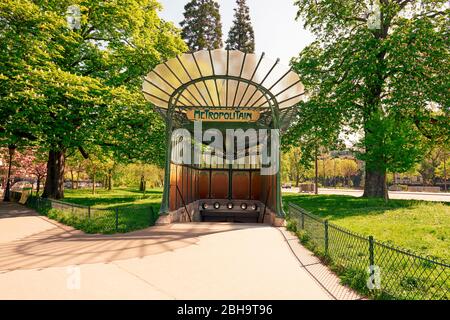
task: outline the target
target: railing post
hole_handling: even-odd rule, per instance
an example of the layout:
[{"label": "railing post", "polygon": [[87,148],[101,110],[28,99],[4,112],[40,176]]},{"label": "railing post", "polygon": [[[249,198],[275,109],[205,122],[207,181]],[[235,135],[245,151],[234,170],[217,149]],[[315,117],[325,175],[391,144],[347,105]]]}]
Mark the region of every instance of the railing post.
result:
[{"label": "railing post", "polygon": [[150,227],[153,223],[154,217],[154,211],[152,206],[150,206],[150,214],[149,225]]},{"label": "railing post", "polygon": [[116,206],[115,211],[115,229],[117,233],[118,231],[118,222],[119,214],[119,210]]},{"label": "railing post", "polygon": [[303,231],[305,227],[304,224],[305,220],[303,211],[301,211],[301,226]]},{"label": "railing post", "polygon": [[328,231],[328,220],[325,220],[324,223],[324,240],[325,254],[328,254],[329,236]]},{"label": "railing post", "polygon": [[368,238],[369,240],[369,258],[370,266],[374,266],[375,265],[374,256],[374,240],[373,236],[369,236]]}]

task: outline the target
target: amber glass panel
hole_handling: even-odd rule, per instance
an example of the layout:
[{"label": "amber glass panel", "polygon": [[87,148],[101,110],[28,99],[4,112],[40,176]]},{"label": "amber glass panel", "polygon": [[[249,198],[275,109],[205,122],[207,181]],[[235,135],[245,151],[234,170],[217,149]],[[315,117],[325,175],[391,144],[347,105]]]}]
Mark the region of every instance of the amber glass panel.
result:
[{"label": "amber glass panel", "polygon": [[[170,59],[164,64],[159,65],[145,77],[154,85],[144,82],[143,87],[150,95],[144,93],[145,98],[161,108],[168,108],[167,102],[158,99],[168,100],[173,91],[189,81],[213,75],[229,75],[246,79],[261,84],[266,88],[271,90],[274,95],[281,93],[277,98],[278,102],[297,95],[305,89],[299,84],[282,93],[281,92],[300,79],[295,72],[285,73],[290,69],[277,63],[274,68],[274,60],[266,57],[260,60],[261,56],[254,54],[247,54],[244,60],[244,53],[237,51],[219,50],[210,51],[205,50],[194,53],[196,59],[190,54],[183,54],[176,58]],[[218,106],[219,97],[222,105],[231,105],[226,103],[226,87],[222,81],[218,81],[216,90],[214,81],[208,80],[206,85],[209,89],[210,99],[203,82],[198,83],[197,88],[190,86],[180,98],[180,103],[187,106],[191,105],[206,104],[202,96],[207,100],[206,105]],[[241,101],[245,105],[251,96],[249,104],[258,100],[261,96],[260,91],[253,95],[254,88],[250,87],[243,98],[243,92],[247,86],[241,84],[238,89],[237,101]],[[281,107],[294,105],[299,99],[294,99],[285,103]],[[264,98],[259,102],[264,104]],[[220,92],[217,98],[217,91]]]},{"label": "amber glass panel", "polygon": [[198,182],[198,189],[199,191],[198,198],[201,199],[209,198],[209,184],[210,180],[209,175],[209,171],[199,171]]},{"label": "amber glass panel", "polygon": [[226,171],[214,171],[212,172],[211,191],[211,197],[214,198],[220,199],[224,199],[228,198],[228,184],[229,186],[228,172]]},{"label": "amber glass panel", "polygon": [[171,210],[175,210],[176,208],[176,174],[177,166],[173,164],[171,164],[170,178],[170,182],[169,201],[169,209]]},{"label": "amber glass panel", "polygon": [[263,199],[261,196],[261,179],[260,172],[258,171],[252,171],[251,174],[251,199],[258,200]]}]

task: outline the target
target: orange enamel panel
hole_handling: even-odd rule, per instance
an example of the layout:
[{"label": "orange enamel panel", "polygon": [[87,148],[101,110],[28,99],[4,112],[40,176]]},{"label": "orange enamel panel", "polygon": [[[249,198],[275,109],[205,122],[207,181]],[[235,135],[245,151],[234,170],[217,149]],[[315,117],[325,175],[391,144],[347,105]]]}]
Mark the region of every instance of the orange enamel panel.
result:
[{"label": "orange enamel panel", "polygon": [[233,172],[232,185],[232,198],[235,199],[249,199],[250,187],[250,176],[249,172],[241,171],[235,171],[237,172]]}]

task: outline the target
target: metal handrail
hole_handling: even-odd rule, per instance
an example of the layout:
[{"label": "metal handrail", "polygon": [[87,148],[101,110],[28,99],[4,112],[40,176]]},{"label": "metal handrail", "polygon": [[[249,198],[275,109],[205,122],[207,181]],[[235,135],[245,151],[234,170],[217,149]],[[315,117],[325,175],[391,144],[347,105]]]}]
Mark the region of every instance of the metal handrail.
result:
[{"label": "metal handrail", "polygon": [[269,185],[269,189],[268,187],[266,197],[264,204],[264,209],[261,223],[264,223],[264,220],[266,213],[267,204],[271,189]]},{"label": "metal handrail", "polygon": [[189,218],[189,222],[192,222],[192,219],[190,215],[185,202],[181,192],[178,186],[179,185],[175,185],[178,193],[180,196],[184,207],[187,215]]}]

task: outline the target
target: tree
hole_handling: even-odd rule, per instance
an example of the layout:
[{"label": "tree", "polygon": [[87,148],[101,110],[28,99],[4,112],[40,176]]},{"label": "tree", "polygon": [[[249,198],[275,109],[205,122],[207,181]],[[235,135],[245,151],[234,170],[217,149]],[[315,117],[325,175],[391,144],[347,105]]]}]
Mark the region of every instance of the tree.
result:
[{"label": "tree", "polygon": [[45,180],[47,172],[46,159],[45,155],[42,151],[37,148],[28,148],[21,151],[16,152],[15,159],[16,166],[15,175],[19,177],[29,177],[31,176],[36,178],[36,194],[39,194],[40,188],[41,183]]},{"label": "tree", "polygon": [[305,167],[301,160],[302,156],[300,147],[293,147],[288,151],[284,152],[282,155],[282,172],[284,181],[295,181],[295,187],[298,187],[301,180],[304,180],[310,172],[309,167]]},{"label": "tree", "polygon": [[235,11],[233,24],[229,31],[228,38],[226,41],[226,49],[231,50],[239,50],[248,53],[254,53],[255,49],[255,45],[254,32],[252,25],[248,7],[245,0],[236,0],[237,6],[234,10]]},{"label": "tree", "polygon": [[143,184],[145,184],[146,188],[162,187],[164,178],[164,172],[162,168],[155,165],[151,165],[142,163],[135,163],[126,165],[119,164],[116,169],[114,173],[114,178],[117,184],[119,185],[131,187],[137,187],[142,191]]},{"label": "tree", "polygon": [[433,185],[437,176],[440,172],[438,169],[443,162],[445,153],[446,151],[438,148],[434,148],[426,155],[420,163],[417,171],[422,177],[424,185]]},{"label": "tree", "polygon": [[443,158],[441,163],[437,169],[436,175],[442,179],[443,180],[444,190],[445,191],[449,190],[448,189],[447,186],[448,166],[447,160],[448,156],[448,151],[446,150],[442,150],[443,155],[442,158]]},{"label": "tree", "polygon": [[115,164],[112,158],[109,154],[104,152],[98,147],[89,151],[89,158],[85,160],[83,166],[91,181],[92,185],[92,194],[96,194],[96,185],[103,177],[104,185],[107,189],[111,190],[110,185],[112,188],[112,182],[110,178],[112,179],[112,171]]},{"label": "tree", "polygon": [[205,49],[215,49],[222,48],[222,27],[219,9],[219,4],[213,0],[190,0],[185,6],[184,19],[180,24],[182,28],[182,32],[181,35],[192,52]]},{"label": "tree", "polygon": [[341,173],[345,180],[347,186],[350,186],[351,177],[357,174],[358,172],[358,167],[357,163],[353,160],[347,159],[342,159],[342,161],[340,161],[340,167]]},{"label": "tree", "polygon": [[[63,198],[63,183],[66,152],[78,149],[87,159],[89,146],[99,146],[113,150],[119,156],[136,156],[136,143],[146,141],[140,148],[151,147],[148,129],[154,127],[151,123],[156,117],[151,106],[147,104],[140,93],[142,77],[150,69],[163,60],[183,52],[186,48],[174,25],[158,18],[159,4],[153,0],[140,0],[100,2],[92,0],[79,2],[79,25],[74,27],[66,22],[66,10],[75,2],[53,0],[44,2],[7,0],[7,4],[0,6],[0,22],[5,28],[0,31],[0,36],[7,41],[7,45],[0,45],[2,56],[13,56],[0,65],[2,75],[0,80],[5,86],[0,89],[2,110],[0,128],[0,143],[10,143],[22,137],[34,140],[48,150],[47,177],[43,197]],[[149,133],[157,139],[163,134]],[[156,140],[155,146],[164,145]]]},{"label": "tree", "polygon": [[[11,171],[10,180],[13,182],[19,179],[29,179],[32,177],[36,178],[37,188],[37,194],[40,190],[40,185],[44,180],[46,176],[46,162],[45,155],[42,151],[35,147],[33,148],[29,148],[18,150],[16,149],[14,153],[11,164]],[[8,153],[9,155],[8,148],[0,148],[0,154],[3,154],[3,158],[9,158]],[[5,169],[1,170],[5,175],[9,168],[9,162],[7,167],[5,163]]]},{"label": "tree", "polygon": [[299,9],[298,14],[305,22],[305,26],[315,33],[317,40],[303,50],[299,56],[292,61],[293,68],[298,72],[311,98],[299,108],[302,119],[296,129],[300,135],[318,127],[329,130],[335,136],[342,132],[357,133],[361,138],[358,147],[358,157],[365,162],[365,178],[364,197],[387,197],[386,172],[403,172],[419,161],[436,137],[450,137],[448,84],[450,80],[448,37],[448,9],[445,1],[383,0],[378,1],[332,0],[299,0],[295,2]]},{"label": "tree", "polygon": [[[71,181],[71,188],[74,189],[78,189],[79,187],[80,175],[85,171],[84,167],[84,163],[85,159],[78,150],[73,150],[72,152],[67,155],[66,156],[66,160],[65,164],[66,166],[65,171],[68,175],[68,179],[69,177]],[[76,179],[75,177],[76,174]]]}]

